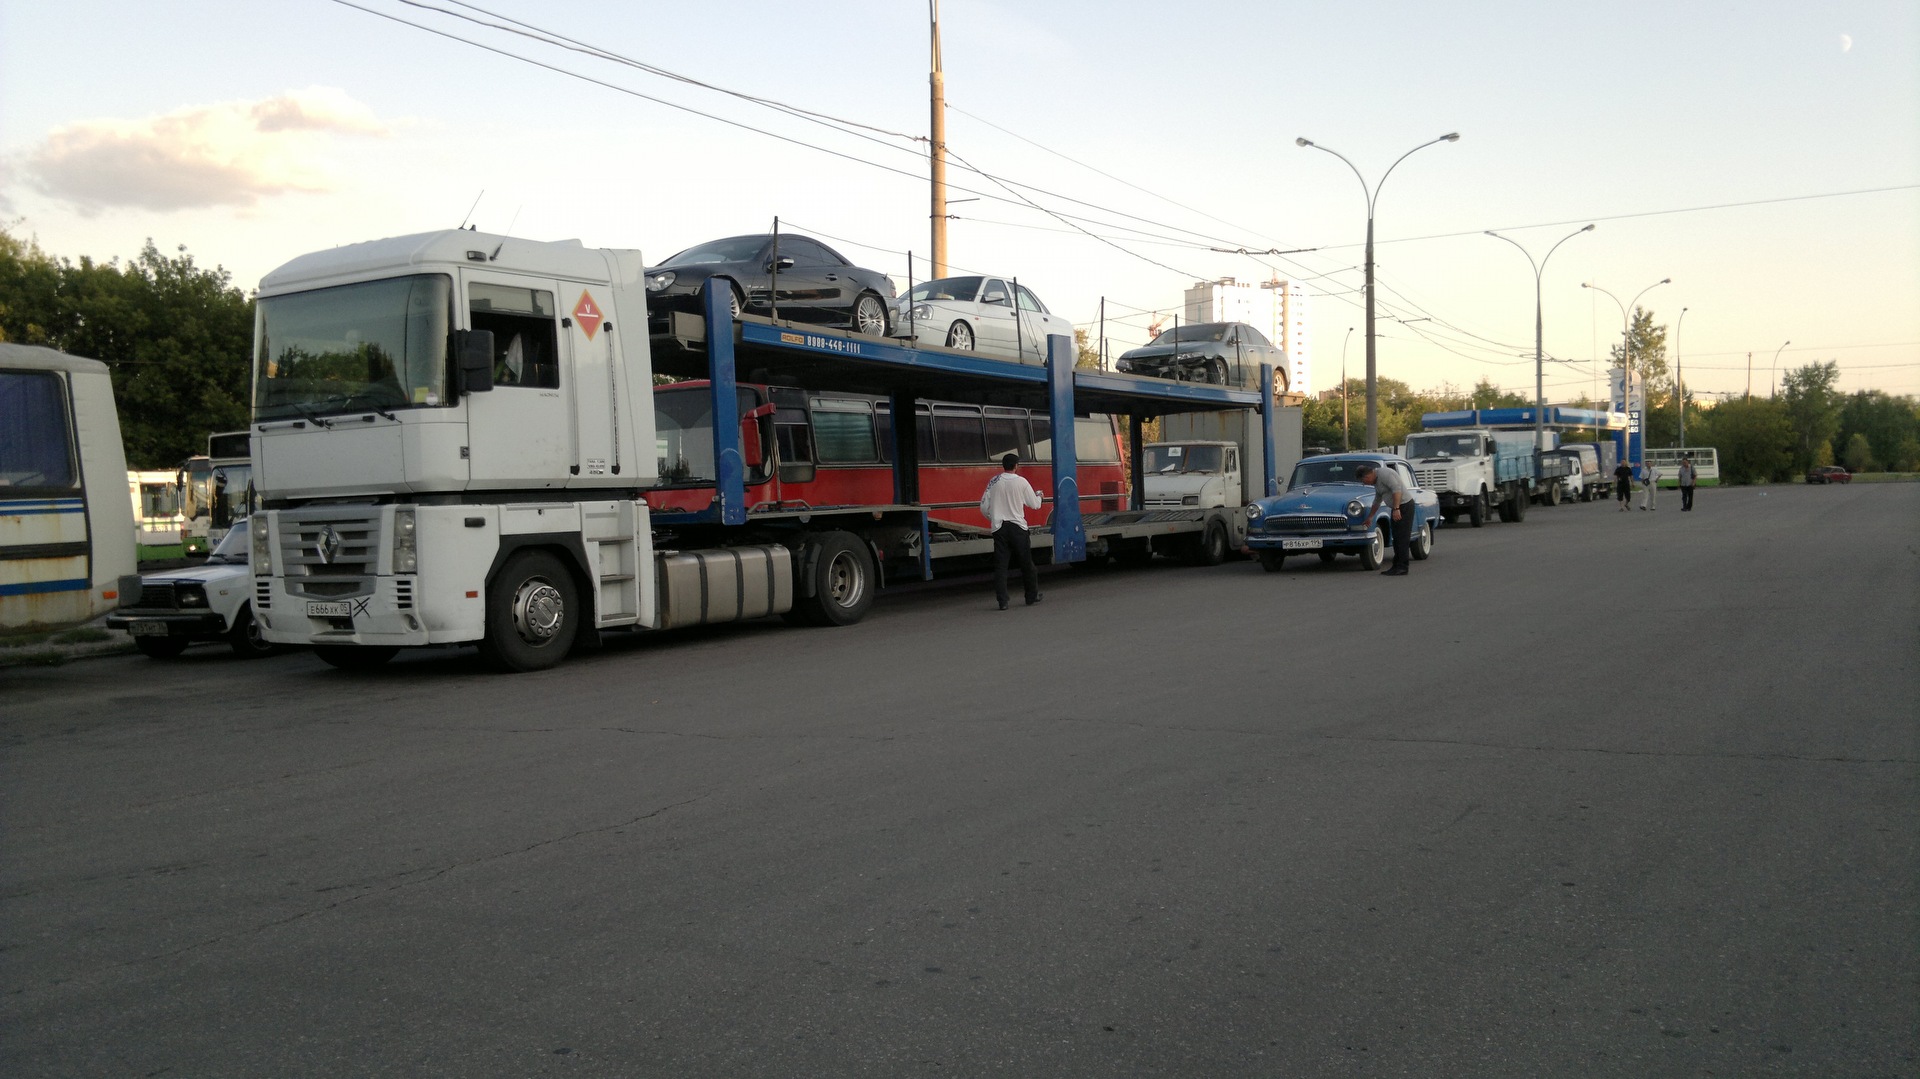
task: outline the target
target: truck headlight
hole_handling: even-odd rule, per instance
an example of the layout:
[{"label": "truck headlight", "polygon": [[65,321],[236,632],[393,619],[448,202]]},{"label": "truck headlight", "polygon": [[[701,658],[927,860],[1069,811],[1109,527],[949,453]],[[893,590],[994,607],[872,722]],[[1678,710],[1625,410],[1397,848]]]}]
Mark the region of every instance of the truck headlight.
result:
[{"label": "truck headlight", "polygon": [[1182,497],[1182,505],[1189,506],[1197,506],[1199,503],[1199,496],[1191,494]]},{"label": "truck headlight", "polygon": [[645,289],[649,292],[657,292],[662,291],[671,286],[676,281],[676,274],[670,271],[652,275],[646,278]]},{"label": "truck headlight", "polygon": [[391,567],[393,573],[415,573],[417,568],[416,521],[415,511],[411,508],[396,508],[393,517],[393,535],[391,555]]},{"label": "truck headlight", "polygon": [[258,515],[253,520],[249,528],[250,546],[250,560],[252,571],[256,576],[270,576],[272,572],[272,559],[271,530],[264,515]]},{"label": "truck headlight", "polygon": [[1356,499],[1348,503],[1345,509],[1346,515],[1350,517],[1358,517],[1362,512],[1363,507],[1360,501]]}]

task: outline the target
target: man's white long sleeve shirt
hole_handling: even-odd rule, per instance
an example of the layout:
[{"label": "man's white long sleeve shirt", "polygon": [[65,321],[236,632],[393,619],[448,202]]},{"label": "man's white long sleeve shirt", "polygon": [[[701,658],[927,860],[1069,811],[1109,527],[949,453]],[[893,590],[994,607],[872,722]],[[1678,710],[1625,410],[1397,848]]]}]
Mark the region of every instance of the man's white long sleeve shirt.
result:
[{"label": "man's white long sleeve shirt", "polygon": [[1011,522],[1023,530],[1028,529],[1024,510],[1042,507],[1042,500],[1027,480],[1016,473],[1002,472],[990,481],[981,499],[981,512],[987,517],[990,529],[997,530],[1002,523]]}]

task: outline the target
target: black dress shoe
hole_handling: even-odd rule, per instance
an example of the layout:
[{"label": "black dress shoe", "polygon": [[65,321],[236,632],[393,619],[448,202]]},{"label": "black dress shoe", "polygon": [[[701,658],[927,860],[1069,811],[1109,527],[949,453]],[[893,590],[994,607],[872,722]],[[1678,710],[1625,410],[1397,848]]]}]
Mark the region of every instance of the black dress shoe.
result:
[{"label": "black dress shoe", "polygon": [[1008,605],[1007,601],[998,601],[998,605],[997,609],[1000,611],[1004,611],[1008,609]]},{"label": "black dress shoe", "polygon": [[1409,571],[1404,568],[1391,568],[1380,572],[1383,576],[1399,576],[1408,575]]},{"label": "black dress shoe", "polygon": [[1039,603],[1043,598],[1043,594],[1037,594],[1032,597],[1025,600],[1026,605],[1033,605]]}]

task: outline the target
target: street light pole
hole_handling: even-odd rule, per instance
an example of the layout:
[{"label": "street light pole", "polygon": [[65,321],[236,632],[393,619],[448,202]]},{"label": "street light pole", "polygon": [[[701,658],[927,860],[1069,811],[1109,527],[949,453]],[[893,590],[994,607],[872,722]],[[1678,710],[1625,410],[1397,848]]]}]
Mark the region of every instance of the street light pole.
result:
[{"label": "street light pole", "polygon": [[1348,388],[1346,358],[1348,344],[1354,328],[1350,326],[1343,340],[1342,365],[1343,436],[1342,452],[1350,451],[1350,411],[1348,405]]},{"label": "street light pole", "polygon": [[1792,342],[1788,340],[1777,350],[1772,364],[1770,376],[1770,399],[1777,396],[1777,366],[1779,354]]},{"label": "street light pole", "polygon": [[1543,361],[1542,280],[1545,265],[1557,247],[1576,236],[1593,230],[1596,226],[1591,223],[1558,241],[1537,263],[1522,244],[1491,230],[1486,230],[1487,235],[1504,240],[1519,248],[1534,268],[1536,279],[1536,359],[1535,450],[1545,449],[1544,436],[1544,414],[1546,407],[1544,395]]},{"label": "street light pole", "polygon": [[1683,307],[1677,320],[1675,331],[1675,383],[1679,430],[1679,447],[1685,449],[1685,393],[1682,378],[1681,358],[1679,344],[1681,331],[1688,308]]},{"label": "street light pole", "polygon": [[1367,409],[1366,431],[1367,449],[1378,449],[1378,429],[1374,265],[1374,215],[1378,192],[1395,167],[1413,153],[1440,142],[1457,142],[1461,136],[1455,131],[1419,145],[1400,156],[1382,175],[1380,181],[1369,189],[1367,182],[1350,160],[1338,152],[1303,137],[1295,138],[1296,145],[1305,148],[1317,148],[1334,155],[1347,164],[1361,182],[1367,202],[1367,231],[1365,249],[1365,322]]},{"label": "street light pole", "polygon": [[[1671,278],[1665,278],[1660,281],[1648,286],[1635,295],[1631,305],[1624,304],[1611,292],[1592,283],[1583,283],[1582,286],[1609,296],[1621,308],[1623,315],[1623,390],[1624,402],[1631,416],[1632,397],[1631,334],[1632,310],[1636,309],[1639,298],[1652,289],[1671,282]],[[1631,440],[1632,428],[1630,419],[1623,456],[1630,465],[1632,445]],[[1643,406],[1642,412],[1643,460],[1645,445],[1645,419]]]}]

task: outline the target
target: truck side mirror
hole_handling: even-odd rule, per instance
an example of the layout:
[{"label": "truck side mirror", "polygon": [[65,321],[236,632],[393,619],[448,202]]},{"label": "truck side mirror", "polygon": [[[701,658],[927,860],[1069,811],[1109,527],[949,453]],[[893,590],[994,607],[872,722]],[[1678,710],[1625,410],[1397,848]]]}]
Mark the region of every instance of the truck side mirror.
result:
[{"label": "truck side mirror", "polygon": [[494,335],[491,330],[458,330],[455,334],[456,368],[456,391],[460,394],[491,391],[493,386]]},{"label": "truck side mirror", "polygon": [[758,417],[751,413],[741,418],[741,446],[744,465],[750,470],[760,469],[765,464],[765,456],[760,434],[760,425]]}]

